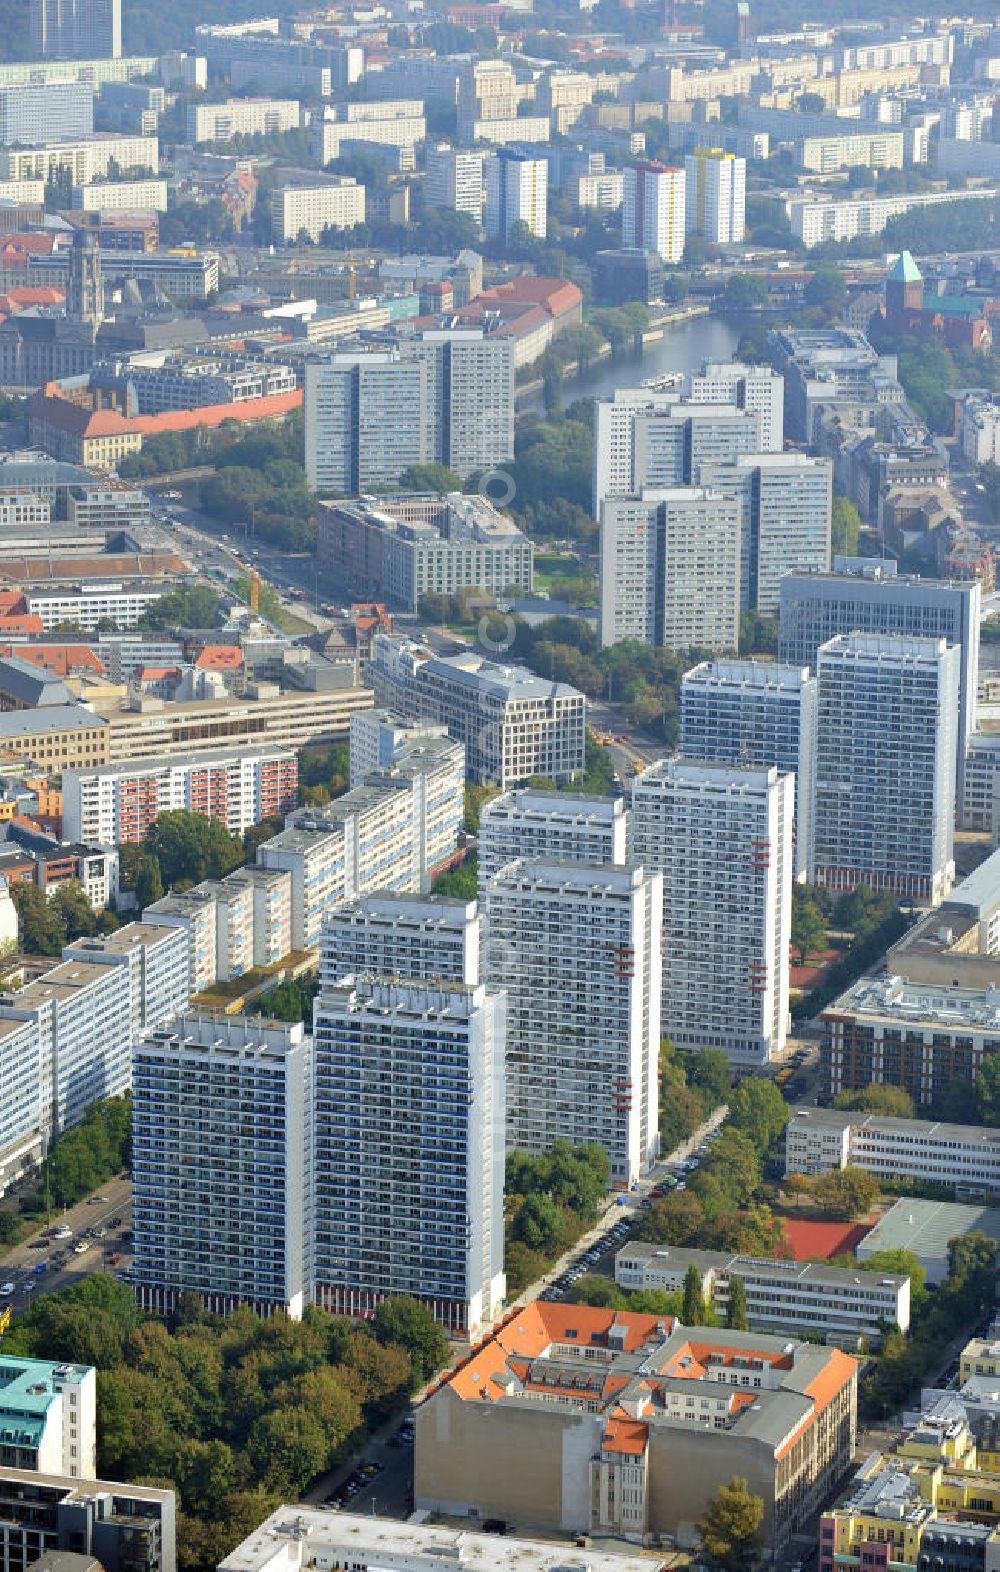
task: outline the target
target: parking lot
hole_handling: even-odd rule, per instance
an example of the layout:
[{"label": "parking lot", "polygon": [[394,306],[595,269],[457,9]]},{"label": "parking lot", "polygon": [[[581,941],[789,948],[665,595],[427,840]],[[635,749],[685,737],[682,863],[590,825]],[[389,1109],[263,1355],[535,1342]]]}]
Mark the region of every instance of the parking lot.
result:
[{"label": "parking lot", "polygon": [[[614,1276],[614,1255],[632,1236],[638,1212],[633,1211],[612,1224],[569,1258],[560,1274],[545,1287],[538,1297],[543,1300],[558,1301],[571,1297],[573,1285],[584,1275],[596,1272]],[[720,1132],[718,1126],[700,1132],[703,1137],[689,1155],[681,1157],[675,1154],[657,1167],[655,1181],[643,1198],[648,1202],[675,1191],[684,1191],[687,1179],[708,1154],[712,1143]]]},{"label": "parking lot", "polygon": [[413,1509],[413,1443],[414,1421],[411,1413],[400,1419],[398,1415],[368,1439],[360,1457],[329,1472],[316,1481],[306,1495],[306,1503],[335,1511],[343,1509],[402,1519],[406,1518]]}]

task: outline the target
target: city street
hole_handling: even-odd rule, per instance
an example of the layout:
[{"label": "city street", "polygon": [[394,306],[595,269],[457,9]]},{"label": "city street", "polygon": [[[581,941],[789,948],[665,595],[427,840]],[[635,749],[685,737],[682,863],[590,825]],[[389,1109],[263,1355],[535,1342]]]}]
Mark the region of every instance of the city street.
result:
[{"label": "city street", "polygon": [[[107,1182],[97,1194],[66,1209],[52,1208],[51,1224],[46,1224],[0,1258],[0,1290],[12,1282],[14,1293],[0,1296],[0,1307],[11,1305],[15,1316],[29,1305],[33,1294],[42,1290],[49,1292],[64,1288],[95,1271],[115,1271],[127,1269],[131,1264],[131,1242],[121,1241],[121,1232],[131,1230],[132,1188],[130,1179],[119,1177]],[[86,1238],[88,1249],[78,1254],[72,1248],[84,1235],[106,1229],[105,1238]],[[72,1229],[72,1241],[52,1239],[51,1229],[64,1226]],[[116,1253],[120,1258],[117,1264],[111,1259]],[[112,1228],[113,1219],[121,1220]]]}]

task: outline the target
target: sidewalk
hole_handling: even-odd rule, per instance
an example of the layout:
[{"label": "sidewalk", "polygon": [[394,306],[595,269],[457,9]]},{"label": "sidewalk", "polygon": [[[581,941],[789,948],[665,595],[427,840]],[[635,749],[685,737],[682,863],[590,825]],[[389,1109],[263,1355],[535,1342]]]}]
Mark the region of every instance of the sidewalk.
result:
[{"label": "sidewalk", "polygon": [[528,1305],[566,1271],[577,1256],[604,1240],[613,1225],[623,1220],[636,1222],[652,1191],[677,1164],[689,1158],[708,1134],[719,1126],[728,1114],[728,1105],[722,1104],[690,1137],[667,1156],[659,1158],[650,1172],[639,1179],[636,1189],[624,1192],[613,1198],[603,1213],[588,1230],[575,1241],[547,1270],[543,1276],[527,1288],[511,1304],[511,1309]]}]

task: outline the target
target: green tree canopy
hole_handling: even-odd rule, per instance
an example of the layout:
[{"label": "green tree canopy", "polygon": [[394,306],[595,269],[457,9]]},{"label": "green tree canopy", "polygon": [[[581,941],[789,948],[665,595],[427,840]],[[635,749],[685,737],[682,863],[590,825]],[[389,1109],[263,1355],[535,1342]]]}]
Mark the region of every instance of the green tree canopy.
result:
[{"label": "green tree canopy", "polygon": [[683,1283],[681,1319],[686,1326],[692,1327],[704,1324],[706,1306],[703,1292],[702,1277],[698,1267],[693,1263],[688,1266]]},{"label": "green tree canopy", "polygon": [[910,1094],[902,1087],[872,1083],[863,1088],[843,1091],[833,1099],[832,1106],[836,1109],[847,1111],[857,1111],[901,1118],[914,1118],[916,1114],[915,1104]]},{"label": "green tree canopy", "polygon": [[713,1498],[698,1526],[705,1552],[710,1564],[721,1572],[746,1572],[752,1565],[763,1542],[764,1503],[761,1497],[751,1493],[746,1477],[734,1476]]},{"label": "green tree canopy", "polygon": [[879,1186],[875,1177],[863,1169],[848,1165],[842,1169],[818,1176],[813,1185],[812,1192],[815,1201],[820,1210],[832,1216],[848,1219],[868,1214],[879,1195]]},{"label": "green tree canopy", "polygon": [[854,503],[842,496],[835,496],[833,500],[831,524],[831,550],[834,555],[843,555],[854,556],[858,554],[860,540],[861,520],[858,510]]},{"label": "green tree canopy", "polygon": [[730,1329],[743,1331],[749,1328],[747,1305],[746,1287],[743,1277],[733,1274],[729,1279],[729,1289],[726,1319],[726,1324]]},{"label": "green tree canopy", "polygon": [[407,1295],[384,1300],[376,1312],[372,1325],[375,1337],[383,1344],[394,1344],[405,1350],[410,1357],[414,1386],[418,1387],[432,1378],[447,1362],[448,1346],[444,1334],[428,1308]]},{"label": "green tree canopy", "polygon": [[143,844],[156,859],[164,886],[170,887],[180,883],[195,884],[207,879],[220,879],[244,863],[244,849],[241,839],[227,831],[220,821],[185,809],[162,811],[146,836]]}]

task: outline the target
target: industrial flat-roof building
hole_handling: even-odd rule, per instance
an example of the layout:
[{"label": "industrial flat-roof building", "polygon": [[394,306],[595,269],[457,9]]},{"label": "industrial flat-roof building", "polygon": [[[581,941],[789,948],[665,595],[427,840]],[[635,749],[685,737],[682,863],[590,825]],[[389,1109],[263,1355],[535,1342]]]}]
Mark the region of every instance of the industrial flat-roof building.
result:
[{"label": "industrial flat-roof building", "polygon": [[928,1284],[935,1285],[948,1277],[948,1241],[973,1231],[983,1232],[1000,1242],[1000,1209],[964,1205],[906,1197],[896,1202],[859,1244],[856,1251],[859,1261],[884,1250],[904,1249],[912,1251],[926,1271]]}]

